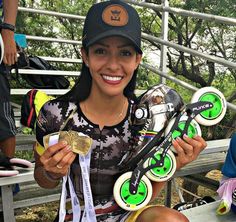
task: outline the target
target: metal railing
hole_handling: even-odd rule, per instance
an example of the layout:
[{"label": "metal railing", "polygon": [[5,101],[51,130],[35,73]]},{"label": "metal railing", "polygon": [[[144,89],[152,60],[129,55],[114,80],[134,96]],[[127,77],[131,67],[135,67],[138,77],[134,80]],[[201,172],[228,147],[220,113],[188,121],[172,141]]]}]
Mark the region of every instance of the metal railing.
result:
[{"label": "metal railing", "polygon": [[[174,76],[168,75],[167,60],[167,47],[173,48],[179,51],[185,52],[190,54],[213,62],[236,70],[236,63],[231,61],[204,53],[198,51],[184,46],[173,43],[168,41],[168,21],[169,13],[179,14],[178,15],[191,17],[209,21],[213,21],[219,23],[235,26],[236,24],[236,19],[226,17],[203,13],[198,12],[194,12],[172,7],[169,7],[169,3],[168,0],[162,0],[162,4],[158,5],[150,3],[139,2],[132,0],[125,0],[125,2],[138,6],[156,10],[162,12],[162,29],[161,38],[151,36],[145,33],[142,33],[142,38],[147,40],[152,41],[161,45],[160,67],[157,68],[146,63],[140,64],[145,68],[151,71],[160,75],[162,83],[166,78],[184,87],[193,91],[199,90],[198,88],[193,86],[192,85],[180,80]],[[85,16],[74,15],[39,9],[33,9],[29,8],[19,7],[19,11],[43,14],[43,15],[61,17],[70,19],[83,20],[85,19]],[[26,35],[26,39],[30,40],[47,41],[55,43],[65,43],[70,44],[81,45],[81,41],[69,40],[67,39],[51,38],[40,36],[34,36]],[[48,61],[61,62],[81,63],[81,60],[77,60],[64,58],[52,58],[50,61],[50,57],[46,57]],[[236,105],[228,102],[228,107],[236,112]],[[12,95],[20,91],[20,89],[12,89]],[[72,73],[67,75],[73,75]]]}]

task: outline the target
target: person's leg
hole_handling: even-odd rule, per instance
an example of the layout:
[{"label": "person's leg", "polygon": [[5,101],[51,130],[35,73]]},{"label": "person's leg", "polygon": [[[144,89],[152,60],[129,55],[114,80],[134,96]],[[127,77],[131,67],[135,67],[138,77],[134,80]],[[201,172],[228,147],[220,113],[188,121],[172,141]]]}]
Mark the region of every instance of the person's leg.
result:
[{"label": "person's leg", "polygon": [[189,222],[189,220],[184,215],[177,211],[173,209],[161,206],[154,206],[144,210],[138,217],[135,222],[175,222]]},{"label": "person's leg", "polygon": [[9,157],[13,157],[15,153],[15,141],[16,129],[15,124],[14,115],[10,102],[10,85],[8,80],[8,76],[7,72],[4,72],[4,68],[2,64],[0,67],[0,149],[5,155]]},{"label": "person's leg", "polygon": [[1,141],[0,142],[0,148],[3,153],[8,157],[12,158],[14,156],[15,152],[15,144],[16,144],[15,140],[15,136],[14,136],[7,138]]}]

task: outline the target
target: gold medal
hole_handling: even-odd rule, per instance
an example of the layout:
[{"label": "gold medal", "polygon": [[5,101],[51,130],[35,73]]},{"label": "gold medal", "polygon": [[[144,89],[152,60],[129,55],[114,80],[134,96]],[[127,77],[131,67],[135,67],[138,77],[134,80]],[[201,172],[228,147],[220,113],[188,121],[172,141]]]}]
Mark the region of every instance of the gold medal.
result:
[{"label": "gold medal", "polygon": [[49,145],[49,138],[52,136],[60,134],[59,135],[59,141],[66,141],[68,145],[70,145],[73,152],[84,156],[87,154],[91,147],[92,143],[92,139],[88,136],[78,132],[70,130],[71,131],[60,131],[55,133],[49,134],[43,137],[43,141],[45,149],[47,149]]},{"label": "gold medal", "polygon": [[83,134],[79,133],[75,131],[69,131],[70,135],[71,135],[71,139],[72,143],[71,142],[72,151],[78,154],[85,156],[87,154],[91,147],[92,143],[92,139],[89,137]]},{"label": "gold medal", "polygon": [[66,141],[68,145],[71,145],[71,141],[72,143],[71,138],[69,131],[60,131],[59,134],[59,141]]}]

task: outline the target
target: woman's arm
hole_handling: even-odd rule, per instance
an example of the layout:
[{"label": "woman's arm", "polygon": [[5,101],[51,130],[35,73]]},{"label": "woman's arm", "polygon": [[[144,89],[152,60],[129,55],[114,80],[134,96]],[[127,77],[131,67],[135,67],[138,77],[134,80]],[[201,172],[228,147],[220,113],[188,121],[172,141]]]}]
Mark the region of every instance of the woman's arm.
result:
[{"label": "woman's arm", "polygon": [[[178,138],[172,142],[173,145],[177,153],[176,159],[177,165],[177,170],[181,169],[182,167],[196,159],[200,153],[206,146],[207,145],[205,140],[201,137],[197,135],[192,139],[186,136],[182,137],[184,139]],[[166,182],[153,182],[153,191],[152,200],[156,198],[163,188],[165,186]]]}]

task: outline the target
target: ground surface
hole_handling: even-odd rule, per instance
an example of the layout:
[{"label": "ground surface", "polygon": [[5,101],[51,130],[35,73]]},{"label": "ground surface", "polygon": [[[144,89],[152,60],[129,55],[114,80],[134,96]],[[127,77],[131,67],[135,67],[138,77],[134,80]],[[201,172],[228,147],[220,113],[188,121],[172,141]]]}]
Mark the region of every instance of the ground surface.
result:
[{"label": "ground surface", "polygon": [[[52,222],[56,215],[57,211],[58,204],[59,203],[56,202],[45,205],[40,205],[28,208],[18,209],[16,212],[16,221],[19,222]],[[206,188],[199,186],[198,189],[198,196],[210,196],[214,197],[218,195],[217,194],[216,192]],[[220,180],[221,176],[221,175],[220,171],[216,170],[215,170],[208,173],[208,177],[216,180]],[[173,188],[172,199],[172,206],[180,202],[179,198],[177,194]],[[164,202],[164,192],[162,192],[159,197],[158,197],[156,202],[159,204],[163,204]],[[182,186],[181,185],[183,180],[178,178],[178,185]]]}]

